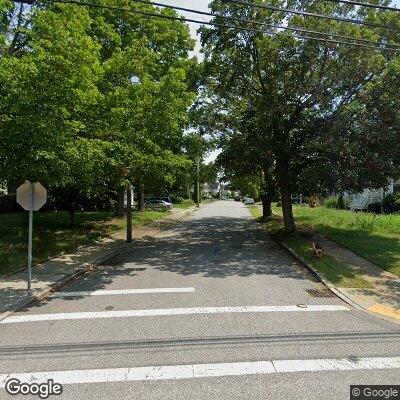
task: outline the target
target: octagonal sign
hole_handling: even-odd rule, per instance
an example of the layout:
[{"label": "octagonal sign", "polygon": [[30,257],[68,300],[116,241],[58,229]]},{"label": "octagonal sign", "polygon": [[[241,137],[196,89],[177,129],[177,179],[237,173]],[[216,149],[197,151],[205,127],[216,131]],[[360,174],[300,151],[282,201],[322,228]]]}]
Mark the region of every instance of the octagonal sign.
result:
[{"label": "octagonal sign", "polygon": [[45,188],[38,182],[32,183],[30,181],[26,181],[25,183],[18,187],[17,192],[17,201],[25,210],[30,211],[32,204],[32,211],[37,211],[46,203],[47,197],[47,192]]}]

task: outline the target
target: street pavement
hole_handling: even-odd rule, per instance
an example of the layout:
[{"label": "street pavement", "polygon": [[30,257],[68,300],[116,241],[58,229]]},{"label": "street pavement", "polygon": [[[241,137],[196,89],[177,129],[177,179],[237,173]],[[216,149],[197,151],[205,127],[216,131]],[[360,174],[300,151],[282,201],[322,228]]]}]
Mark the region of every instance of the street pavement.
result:
[{"label": "street pavement", "polygon": [[13,314],[0,322],[0,399],[17,398],[26,399],[39,397],[6,394],[4,384],[10,377],[17,377],[23,382],[42,382],[50,378],[62,384],[64,388],[61,399],[349,399],[350,384],[400,384],[400,325],[353,308],[337,298],[312,297],[306,290],[321,289],[321,285],[267,236],[260,226],[252,220],[249,212],[243,204],[230,201],[218,201],[204,207],[170,229],[151,236],[145,236],[101,267],[61,288],[53,296]]}]

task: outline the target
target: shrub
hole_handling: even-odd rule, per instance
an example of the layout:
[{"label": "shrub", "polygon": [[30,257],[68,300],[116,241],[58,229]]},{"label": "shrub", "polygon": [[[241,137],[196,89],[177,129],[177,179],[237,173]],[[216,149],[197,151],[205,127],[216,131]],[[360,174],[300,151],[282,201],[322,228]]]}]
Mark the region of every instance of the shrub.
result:
[{"label": "shrub", "polygon": [[172,196],[170,197],[173,204],[181,204],[185,201],[183,197],[177,196]]},{"label": "shrub", "polygon": [[376,214],[380,214],[381,212],[381,204],[380,202],[377,202],[369,204],[367,208],[368,212],[374,213]]},{"label": "shrub", "polygon": [[15,194],[9,194],[7,195],[1,195],[0,198],[0,213],[18,212],[22,212],[23,208],[17,203]]},{"label": "shrub", "polygon": [[387,214],[394,213],[400,211],[399,197],[400,196],[392,194],[388,194],[390,195],[385,196],[382,201],[382,208],[384,213]]},{"label": "shrub", "polygon": [[326,208],[332,209],[336,209],[338,205],[338,197],[336,196],[330,196],[323,203]]},{"label": "shrub", "polygon": [[319,205],[321,204],[320,200],[318,196],[308,196],[310,197],[305,197],[304,200],[310,207],[314,207]]}]

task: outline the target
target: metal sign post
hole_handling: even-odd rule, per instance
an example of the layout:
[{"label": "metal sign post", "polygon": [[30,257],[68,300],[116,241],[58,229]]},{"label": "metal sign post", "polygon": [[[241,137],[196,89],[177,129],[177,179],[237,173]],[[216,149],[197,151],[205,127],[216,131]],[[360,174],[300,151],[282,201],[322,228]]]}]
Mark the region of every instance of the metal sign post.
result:
[{"label": "metal sign post", "polygon": [[17,189],[17,201],[25,210],[29,211],[29,221],[28,244],[28,274],[27,278],[28,282],[28,290],[32,290],[32,252],[33,230],[33,211],[37,211],[46,203],[47,197],[47,190],[38,182],[34,183],[27,181]]},{"label": "metal sign post", "polygon": [[33,226],[33,216],[34,194],[34,187],[33,183],[30,183],[30,198],[29,219],[29,223],[28,244],[28,290],[31,290],[32,272],[32,248]]}]

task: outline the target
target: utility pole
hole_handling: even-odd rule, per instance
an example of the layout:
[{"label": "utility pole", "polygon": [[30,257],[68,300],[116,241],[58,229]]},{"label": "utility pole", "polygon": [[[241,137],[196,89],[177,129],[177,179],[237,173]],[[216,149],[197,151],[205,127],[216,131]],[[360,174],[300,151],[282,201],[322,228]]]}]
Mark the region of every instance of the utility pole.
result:
[{"label": "utility pole", "polygon": [[132,188],[130,187],[126,190],[127,200],[127,225],[126,242],[128,243],[132,243]]},{"label": "utility pole", "polygon": [[200,157],[197,157],[197,206],[199,209],[200,205]]}]

